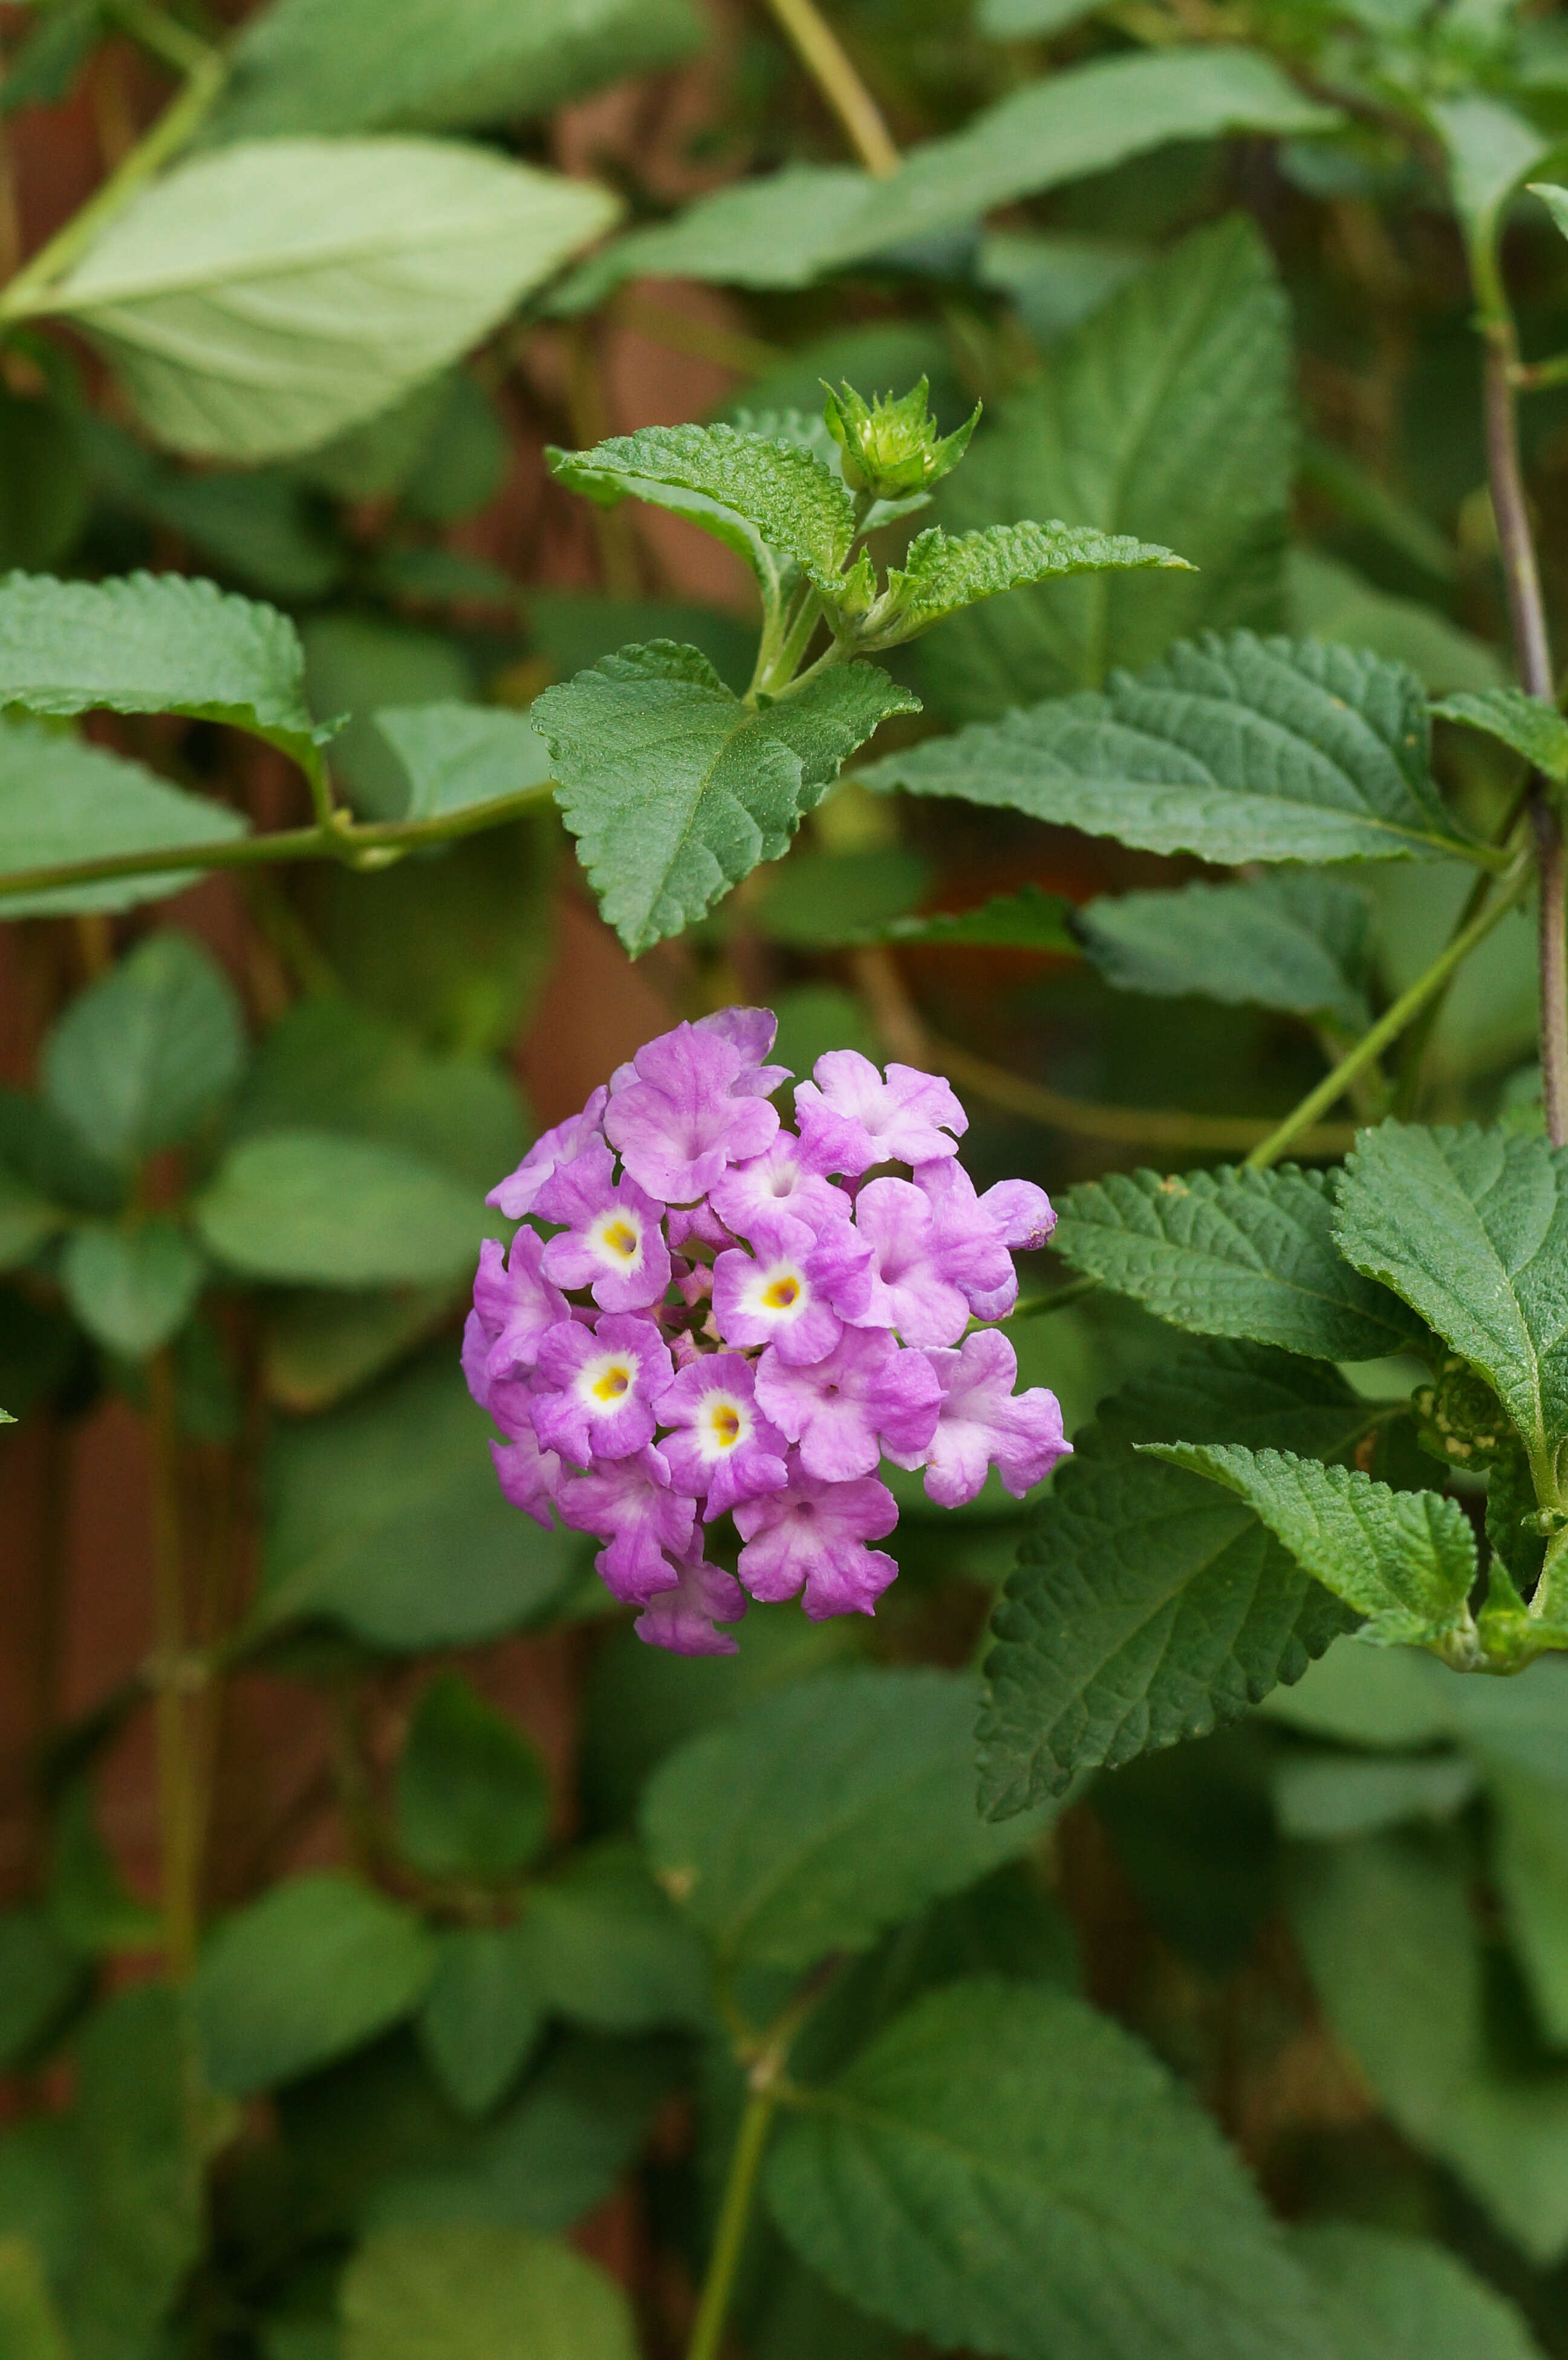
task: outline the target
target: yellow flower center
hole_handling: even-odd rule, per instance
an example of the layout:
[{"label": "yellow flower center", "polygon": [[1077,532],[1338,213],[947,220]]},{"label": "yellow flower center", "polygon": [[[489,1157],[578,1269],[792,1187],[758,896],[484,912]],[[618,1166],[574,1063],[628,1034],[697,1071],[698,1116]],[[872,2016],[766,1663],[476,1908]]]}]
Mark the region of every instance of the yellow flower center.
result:
[{"label": "yellow flower center", "polygon": [[628,1260],[634,1258],[638,1251],[640,1240],[636,1231],[622,1219],[609,1224],[603,1232],[604,1242],[614,1252]]},{"label": "yellow flower center", "polygon": [[765,1307],[776,1310],[788,1310],[794,1306],[801,1292],[799,1281],[792,1276],[784,1276],[772,1281],[762,1291],[762,1301]]},{"label": "yellow flower center", "polygon": [[623,1366],[612,1366],[605,1371],[594,1382],[593,1391],[599,1399],[607,1402],[618,1399],[626,1393],[630,1382],[630,1371]]},{"label": "yellow flower center", "polygon": [[734,1407],[727,1404],[719,1404],[713,1411],[711,1421],[712,1431],[717,1440],[725,1448],[732,1447],[740,1437],[741,1428],[740,1416]]}]

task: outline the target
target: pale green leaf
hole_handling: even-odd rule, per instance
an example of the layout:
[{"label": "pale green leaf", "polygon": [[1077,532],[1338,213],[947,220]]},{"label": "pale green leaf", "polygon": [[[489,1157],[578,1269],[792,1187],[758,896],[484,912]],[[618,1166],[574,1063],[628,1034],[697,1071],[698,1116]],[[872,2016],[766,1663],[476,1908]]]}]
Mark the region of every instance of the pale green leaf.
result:
[{"label": "pale green leaf", "polygon": [[403,1852],[424,1875],[488,1882],[508,1881],[537,1855],[548,1832],[551,1801],[548,1776],[534,1749],[507,1718],[482,1699],[459,1674],[440,1674],[422,1693],[397,1772],[395,1796],[398,1839]]},{"label": "pale green leaf", "polygon": [[221,968],[191,936],[170,932],[152,935],[72,1002],[49,1036],[42,1057],[45,1099],[95,1154],[109,1162],[127,1164],[186,1141],[239,1081],[247,1056],[243,1018],[236,992]]},{"label": "pale green leaf", "polygon": [[1014,589],[1055,579],[1106,571],[1190,570],[1186,560],[1169,550],[1082,526],[1025,522],[988,527],[954,538],[937,526],[920,534],[910,547],[905,567],[890,569],[886,584],[892,618],[875,635],[874,645],[887,648],[915,637],[955,612]]},{"label": "pale green leaf", "polygon": [[1314,550],[1296,548],[1287,555],[1286,574],[1289,627],[1294,636],[1354,646],[1413,670],[1432,695],[1488,689],[1502,678],[1503,667],[1497,650],[1429,606],[1379,590],[1349,567]]},{"label": "pale green leaf", "polygon": [[1500,1894],[1513,1947],[1524,1969],[1538,2019],[1548,2041],[1560,2049],[1568,2045],[1568,1794],[1562,1780],[1545,1778],[1505,1759],[1486,1760],[1486,1776],[1494,1823],[1492,1873]]},{"label": "pale green leaf", "polygon": [[656,642],[626,650],[535,699],[532,716],[554,763],[558,801],[609,921],[634,956],[697,919],[759,863],[783,855],[803,814],[818,802],[843,762],[889,715],[919,709],[916,701],[875,667],[857,663],[830,669],[765,709],[752,711],[735,697],[696,650]]},{"label": "pale green leaf", "polygon": [[559,1593],[574,1565],[573,1542],[522,1519],[500,1494],[485,1445],[489,1423],[469,1398],[449,1347],[326,1415],[277,1424],[269,1445],[262,1586],[253,1612],[261,1630],[298,1618],[329,1617],[374,1646],[412,1652],[490,1639],[536,1615]]},{"label": "pale green leaf", "polygon": [[974,268],[981,284],[1005,296],[1029,336],[1041,347],[1051,345],[1085,322],[1150,260],[1148,249],[1127,242],[1026,230],[992,230],[983,236]]},{"label": "pale green leaf", "polygon": [[255,1278],[351,1288],[393,1283],[431,1284],[457,1278],[475,1263],[487,1222],[479,1198],[433,1164],[377,1142],[302,1130],[269,1131],[233,1146],[192,1209],[203,1240],[220,1262]]},{"label": "pale green leaf", "polygon": [[1372,918],[1365,898],[1352,886],[1332,877],[1288,873],[1230,885],[1193,883],[1174,891],[1143,892],[1097,899],[1075,913],[1072,925],[1091,961],[1114,987],[1160,997],[1197,995],[1236,1005],[1255,1005],[1326,1017],[1356,1032],[1371,1022],[1366,996]]},{"label": "pale green leaf", "polygon": [[702,43],[705,27],[687,0],[531,0],[521,8],[510,0],[278,0],[250,16],[231,49],[230,79],[203,135],[211,142],[307,132],[345,133],[404,126],[435,129],[501,124],[520,115],[541,114],[598,84],[673,64]]},{"label": "pale green leaf", "polygon": [[[966,464],[938,493],[938,519],[954,532],[1032,517],[1135,538],[1178,551],[1195,573],[1105,574],[1032,590],[948,624],[922,656],[922,676],[954,719],[991,718],[1050,694],[1100,685],[1114,665],[1143,666],[1185,632],[1245,625],[1272,629],[1283,623],[1281,562],[1294,462],[1293,373],[1287,300],[1270,257],[1251,221],[1240,215],[1194,234],[1127,284],[1052,353],[1051,366],[1006,399],[981,427]],[[1112,61],[1108,70],[1201,66],[1199,51]],[[1064,93],[1075,75],[1062,74],[1042,87]]]},{"label": "pale green leaf", "polygon": [[[0,876],[78,862],[225,844],[248,832],[246,818],[225,806],[169,786],[137,763],[120,759],[36,723],[0,720]],[[151,873],[0,896],[0,920],[119,910],[176,893],[193,880],[190,869]]]},{"label": "pale green leaf", "polygon": [[620,238],[572,274],[557,296],[555,308],[574,314],[592,310],[629,277],[688,278],[760,290],[807,286],[824,268],[836,236],[869,192],[870,176],[851,167],[795,165],[760,178],[726,186],[689,204],[671,222],[637,229]]},{"label": "pale green leaf", "polygon": [[251,462],[302,452],[383,409],[411,386],[447,366],[615,218],[616,200],[590,182],[565,180],[457,143],[393,139],[258,139],[185,161],[139,194],[37,307],[75,322],[105,351],[153,434],[181,451]]},{"label": "pale green leaf", "polygon": [[1568,781],[1568,722],[1554,706],[1515,687],[1505,686],[1476,693],[1450,694],[1432,708],[1438,716],[1484,732],[1517,751],[1534,767],[1559,782]]},{"label": "pale green leaf", "polygon": [[1335,1240],[1349,1262],[1400,1296],[1492,1385],[1520,1434],[1543,1497],[1556,1496],[1558,1454],[1568,1430],[1568,1295],[1562,1279],[1568,1254],[1568,1151],[1553,1151],[1542,1141],[1475,1129],[1431,1130],[1390,1121],[1361,1135],[1340,1189]]},{"label": "pale green leaf", "polygon": [[646,1792],[641,1824],[655,1873],[711,1941],[721,1962],[805,1968],[835,1950],[861,1950],[926,1902],[960,1888],[1029,1843],[1036,1830],[1026,1821],[1001,1830],[976,1818],[969,1768],[975,1692],[969,1678],[936,1670],[847,1670],[797,1682],[750,1708],[743,1721],[695,1738],[663,1765]]},{"label": "pale green leaf", "polygon": [[766,588],[775,588],[780,570],[775,552],[793,559],[820,585],[836,582],[850,550],[856,525],[854,502],[838,473],[797,441],[770,438],[721,424],[645,428],[631,435],[613,438],[587,452],[549,451],[549,464],[557,479],[605,507],[631,497],[667,508],[718,537],[751,564]]},{"label": "pale green leaf", "polygon": [[1357,1398],[1336,1372],[1253,1346],[1217,1343],[1127,1387],[1103,1405],[1035,1513],[993,1623],[997,1643],[984,1666],[990,1688],[981,1722],[982,1803],[1002,1815],[1063,1788],[1083,1769],[1124,1763],[1234,1720],[1277,1684],[1296,1681],[1349,1621],[1341,1607],[1306,1577],[1247,1508],[1179,1470],[1135,1454],[1135,1445],[1179,1438],[1248,1439],[1254,1444],[1347,1457],[1377,1424],[1377,1408]]},{"label": "pale green leaf", "polygon": [[[1475,1765],[1463,1754],[1452,1753],[1388,1759],[1316,1749],[1293,1753],[1271,1773],[1270,1793],[1280,1834],[1294,1840],[1332,1841],[1375,1832],[1411,1820],[1447,1820],[1474,1797],[1480,1781]],[[1335,1650],[1331,1661],[1357,1654],[1350,1648]]]},{"label": "pale green leaf", "polygon": [[1431,1491],[1397,1491],[1357,1469],[1329,1465],[1275,1449],[1253,1450],[1233,1444],[1201,1446],[1184,1442],[1146,1446],[1168,1463],[1207,1477],[1245,1502],[1309,1574],[1367,1621],[1365,1638],[1377,1644],[1462,1642],[1473,1634],[1467,1600],[1478,1570],[1475,1532],[1459,1502]]},{"label": "pale green leaf", "polygon": [[414,1913],[344,1874],[323,1872],[291,1877],[221,1922],[203,1945],[191,1991],[207,2079],[220,2092],[240,2097],[310,2070],[375,2036],[416,2006],[434,1971],[434,1947]]},{"label": "pale green leaf", "polygon": [[65,2335],[50,2294],[39,2256],[28,2241],[16,2234],[0,2235],[0,2347],[10,2360],[71,2360]]},{"label": "pale green leaf", "polygon": [[278,746],[309,770],[317,764],[319,745],[333,733],[313,724],[305,704],[302,650],[291,621],[273,607],[225,592],[200,577],[140,573],[92,584],[14,573],[0,583],[0,703],[40,715],[71,716],[99,708],[132,713],[172,712],[235,726]]},{"label": "pale green leaf", "polygon": [[[1414,2147],[1445,2161],[1502,2230],[1539,2266],[1551,2266],[1568,2250],[1568,2077],[1560,2067],[1524,2074],[1493,2053],[1486,2023],[1484,1929],[1475,1912],[1469,1860],[1434,1839],[1385,1835],[1340,1844],[1299,1848],[1293,1856],[1289,1913],[1317,1993],[1335,2036],[1354,2056],[1393,2125]],[[1519,1682],[1480,1683],[1508,1688],[1541,1677],[1531,1671]]]},{"label": "pale green leaf", "polygon": [[130,1229],[87,1224],[73,1233],[61,1258],[60,1279],[68,1301],[80,1325],[99,1343],[127,1359],[145,1359],[169,1341],[183,1325],[200,1293],[206,1270],[202,1256],[181,1229],[167,1219],[155,1218]]},{"label": "pale green leaf", "polygon": [[1334,1200],[1326,1176],[1288,1166],[1266,1172],[1228,1168],[1165,1178],[1149,1169],[1077,1185],[1064,1202],[1052,1242],[1074,1268],[1144,1303],[1156,1315],[1194,1333],[1250,1338],[1322,1360],[1371,1360],[1406,1349],[1423,1333],[1395,1295],[1363,1277],[1337,1252],[1332,1231]]},{"label": "pale green leaf", "polygon": [[1528,118],[1497,99],[1474,91],[1433,103],[1428,109],[1447,153],[1451,194],[1467,237],[1479,250],[1494,247],[1509,197],[1526,176],[1551,154],[1557,143]]},{"label": "pale green leaf", "polygon": [[859,2305],[935,2344],[1030,2360],[1331,2360],[1333,2349],[1310,2291],[1241,2166],[1194,2099],[1125,2031],[1080,2000],[1040,1985],[986,1978],[958,1983],[918,2000],[834,2081],[789,2114],[766,2171],[768,2203],[787,2239],[817,2273]]},{"label": "pale green leaf", "polygon": [[529,1983],[517,1925],[491,1927],[464,1926],[437,1935],[437,1967],[419,2016],[419,2033],[423,2050],[445,2094],[463,2114],[487,2114],[511,2083],[544,2028],[544,2009]]},{"label": "pale green leaf", "polygon": [[1088,15],[1095,13],[1102,0],[980,0],[975,14],[976,28],[986,38],[1001,40],[1048,38]]},{"label": "pale green leaf", "polygon": [[636,2360],[637,2343],[626,2298],[598,2267],[565,2246],[519,2229],[457,2223],[386,2232],[367,2241],[350,2265],[343,2284],[344,2360]]},{"label": "pale green leaf", "polygon": [[1548,183],[1531,183],[1531,192],[1540,198],[1547,207],[1553,221],[1564,236],[1568,236],[1568,189]]},{"label": "pale green leaf", "polygon": [[1311,2277],[1343,2360],[1541,2360],[1540,2351],[1516,2306],[1472,2271],[1453,2252],[1425,2239],[1348,2222],[1326,2221],[1299,2225],[1289,2239],[1295,2256]]},{"label": "pale green leaf", "polygon": [[1027,884],[1013,896],[997,896],[975,909],[959,913],[895,918],[883,930],[888,939],[936,945],[1025,950],[1073,957],[1080,956],[1080,945],[1066,922],[1073,905],[1063,897]]},{"label": "pale green leaf", "polygon": [[526,714],[449,701],[378,710],[373,724],[391,748],[411,782],[405,818],[422,819],[482,805],[503,804],[517,799],[533,803],[551,778],[549,752]]}]

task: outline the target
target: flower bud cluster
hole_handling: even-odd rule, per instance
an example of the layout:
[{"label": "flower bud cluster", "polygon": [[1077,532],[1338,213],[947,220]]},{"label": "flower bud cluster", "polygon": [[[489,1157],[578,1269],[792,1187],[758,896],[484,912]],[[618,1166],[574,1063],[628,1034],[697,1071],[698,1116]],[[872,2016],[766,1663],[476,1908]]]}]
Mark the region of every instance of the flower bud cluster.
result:
[{"label": "flower bud cluster", "polygon": [[[521,1224],[509,1247],[484,1246],[462,1356],[470,1390],[507,1438],[491,1448],[505,1496],[548,1528],[554,1516],[598,1540],[598,1569],[616,1598],[638,1606],[640,1636],[685,1654],[729,1653],[737,1642],[715,1626],[740,1619],[749,1601],[800,1597],[809,1617],[872,1611],[898,1568],[881,1547],[898,1518],[879,1462],[924,1470],[927,1495],[946,1507],[973,1500],[993,1464],[1014,1497],[1042,1479],[1067,1449],[1057,1398],[1041,1387],[1015,1394],[1016,1355],[996,1329],[966,1330],[1011,1310],[1018,1286],[1010,1251],[1043,1243],[1056,1218],[1041,1188],[1014,1180],[978,1195],[957,1157],[967,1118],[947,1081],[894,1063],[883,1074],[857,1052],[828,1052],[795,1092],[796,1130],[785,1129],[771,1098],[791,1074],[768,1062],[777,1025],[768,1011],[729,1009],[648,1042],[576,1116],[542,1137],[488,1201]],[[706,1554],[721,1518],[732,1520],[734,1573]]]}]

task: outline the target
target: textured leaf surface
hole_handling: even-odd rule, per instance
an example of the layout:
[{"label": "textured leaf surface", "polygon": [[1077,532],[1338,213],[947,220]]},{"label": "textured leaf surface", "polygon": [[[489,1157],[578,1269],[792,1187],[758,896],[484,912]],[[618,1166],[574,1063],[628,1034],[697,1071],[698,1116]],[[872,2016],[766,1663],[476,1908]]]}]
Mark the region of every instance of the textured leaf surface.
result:
[{"label": "textured leaf surface", "polygon": [[1568,2076],[1562,2068],[1519,2070],[1492,2050],[1486,2021],[1482,1930],[1473,1907],[1465,1858],[1431,1840],[1383,1835],[1344,1844],[1302,1848],[1293,1862],[1289,1911],[1315,1986],[1334,2031],[1354,2056],[1393,2124],[1413,2146],[1447,2162],[1499,2226],[1540,2266],[1549,2266],[1568,2250]]},{"label": "textured leaf surface", "polygon": [[[143,768],[31,722],[0,720],[0,875],[81,861],[225,843],[247,832],[246,819],[227,807],[169,786]],[[123,909],[180,890],[192,871],[154,873],[0,897],[0,920]]]},{"label": "textured leaf surface", "polygon": [[785,2121],[766,2175],[767,2202],[784,2234],[815,2270],[858,2304],[947,2349],[961,2346],[1024,2360],[1328,2360],[1332,2350],[1312,2299],[1241,2168],[1194,2101],[1123,2030],[1074,1997],[1036,1985],[987,1979],[961,1982],[916,2002],[842,2076]]},{"label": "textured leaf surface", "polygon": [[453,1281],[474,1262],[486,1223],[478,1199],[434,1166],[389,1145],[322,1132],[281,1131],[245,1140],[232,1149],[193,1210],[202,1237],[214,1255],[230,1267],[258,1278],[336,1287]]},{"label": "textured leaf surface", "polygon": [[1346,649],[1237,634],[1179,646],[1136,678],[1117,674],[1107,691],[1049,701],[887,758],[866,773],[868,784],[1001,806],[1162,853],[1189,852],[1221,864],[1474,855],[1475,847],[1444,809],[1429,775],[1430,727],[1420,683],[1402,668]]},{"label": "textured leaf surface", "polygon": [[1361,1135],[1341,1187],[1334,1238],[1348,1262],[1405,1299],[1434,1330],[1488,1379],[1519,1429],[1539,1482],[1554,1488],[1556,1456],[1568,1426],[1568,1153],[1500,1131],[1428,1129],[1388,1122]]},{"label": "textured leaf surface", "polygon": [[71,716],[98,708],[131,713],[173,712],[231,724],[269,740],[310,768],[322,736],[305,706],[302,650],[291,619],[271,606],[230,594],[200,578],[138,573],[93,585],[15,573],[0,583],[0,703],[42,715]]},{"label": "textured leaf surface", "polygon": [[1290,2240],[1292,2251],[1312,2278],[1343,2360],[1540,2360],[1540,2351],[1517,2308],[1443,2248],[1424,2239],[1345,2223],[1323,2222],[1297,2228]]},{"label": "textured leaf surface", "polygon": [[406,126],[437,129],[502,123],[521,115],[541,113],[597,84],[668,65],[701,44],[704,27],[685,0],[532,0],[521,9],[507,0],[280,0],[249,18],[231,49],[231,78],[205,129],[209,143],[306,132],[349,133]]},{"label": "textured leaf surface", "polygon": [[917,702],[875,667],[856,663],[829,670],[796,694],[760,712],[743,706],[696,650],[657,642],[626,650],[537,698],[532,713],[554,762],[560,805],[609,922],[634,955],[696,921],[758,863],[783,855],[803,814],[818,802],[845,759],[893,713],[918,710]]},{"label": "textured leaf surface", "polygon": [[325,1415],[279,1426],[269,1449],[262,1589],[254,1612],[263,1628],[298,1617],[327,1616],[373,1644],[409,1652],[492,1638],[540,1611],[560,1589],[573,1563],[570,1541],[524,1522],[501,1496],[485,1447],[488,1423],[469,1398],[449,1350]]},{"label": "textured leaf surface", "polygon": [[1156,1315],[1194,1333],[1247,1338],[1322,1360],[1371,1360],[1405,1349],[1422,1333],[1395,1296],[1352,1268],[1336,1249],[1333,1231],[1334,1200],[1325,1176],[1288,1166],[1268,1172],[1228,1168],[1165,1178],[1149,1170],[1074,1186],[1062,1206],[1053,1243],[1074,1268],[1144,1303]]},{"label": "textured leaf surface", "polygon": [[641,1822],[655,1872],[711,1940],[722,1962],[805,1968],[834,1950],[860,1950],[925,1902],[960,1888],[1029,1842],[1035,1831],[1027,1822],[1004,1830],[984,1825],[974,1813],[970,1766],[975,1691],[968,1678],[932,1670],[854,1670],[799,1682],[752,1708],[742,1721],[692,1740],[660,1770],[647,1791]]},{"label": "textured leaf surface", "polygon": [[367,2241],[349,2266],[341,2297],[345,2360],[500,2360],[510,2354],[532,2360],[636,2360],[636,2341],[626,2299],[601,2270],[565,2246],[514,2228],[455,2223],[384,2233]]},{"label": "textured leaf surface", "polygon": [[153,1220],[130,1230],[87,1225],[71,1235],[62,1257],[60,1275],[66,1296],[80,1324],[94,1339],[125,1357],[139,1360],[160,1349],[182,1326],[200,1292],[204,1273],[203,1258],[182,1231],[167,1220]]},{"label": "textured leaf surface", "polygon": [[997,1643],[985,1663],[990,1692],[981,1718],[982,1804],[994,1814],[1017,1810],[1044,1794],[1061,1792],[1080,1769],[1121,1764],[1234,1720],[1279,1682],[1295,1681],[1348,1622],[1343,1609],[1304,1574],[1248,1509],[1181,1470],[1135,1454],[1135,1444],[1176,1440],[1230,1440],[1345,1457],[1377,1423],[1376,1407],[1357,1398],[1337,1373],[1251,1346],[1219,1343],[1184,1356],[1157,1376],[1136,1382],[1104,1405],[1035,1513],[992,1625]]},{"label": "textured leaf surface", "polygon": [[374,725],[391,748],[411,783],[405,817],[423,818],[506,801],[547,784],[551,776],[549,751],[525,714],[446,702],[378,710]]},{"label": "textured leaf surface", "polygon": [[242,1013],[234,988],[216,963],[188,935],[168,932],[152,936],[72,1002],[49,1036],[43,1059],[46,1100],[97,1156],[126,1164],[181,1142],[238,1082],[247,1058]]},{"label": "textured leaf surface", "polygon": [[888,590],[902,601],[895,629],[898,639],[909,638],[956,612],[1014,588],[1089,573],[1134,570],[1187,570],[1187,562],[1171,550],[1079,525],[1025,521],[991,526],[953,537],[938,526],[921,533],[912,544],[904,568],[889,569]]},{"label": "textured leaf surface", "polygon": [[414,2007],[434,1972],[434,1948],[416,1915],[345,1874],[324,1871],[287,1880],[221,1923],[203,1949],[192,1987],[192,2003],[208,2078],[217,2091],[239,2097],[307,2071],[367,2039]]},{"label": "textured leaf surface", "polygon": [[[922,657],[922,671],[945,709],[958,719],[992,717],[1046,695],[1101,684],[1113,665],[1144,665],[1183,633],[1245,624],[1277,628],[1284,620],[1280,563],[1295,453],[1288,305],[1266,251],[1250,223],[1238,217],[1190,237],[1123,289],[1053,353],[1051,367],[1002,405],[938,497],[938,520],[955,531],[1034,516],[1168,545],[1200,570],[1191,574],[1110,575],[1045,586],[949,624]],[[1036,89],[1065,94],[1073,74],[1057,74]]]},{"label": "textured leaf surface", "polygon": [[1568,722],[1552,705],[1509,685],[1483,691],[1450,694],[1433,707],[1435,714],[1487,734],[1523,756],[1525,759],[1558,781],[1568,780]]},{"label": "textured leaf surface", "polygon": [[479,339],[528,291],[611,223],[618,206],[606,191],[530,169],[476,148],[419,139],[267,139],[240,144],[180,165],[135,199],[39,306],[76,322],[104,347],[152,433],[179,451],[249,462],[296,453],[378,412]]},{"label": "textured leaf surface", "polygon": [[1429,1491],[1396,1491],[1361,1471],[1269,1449],[1255,1452],[1235,1445],[1181,1444],[1151,1446],[1168,1463],[1208,1477],[1243,1499],[1307,1572],[1368,1621],[1367,1638],[1389,1643],[1440,1638],[1469,1619],[1466,1601],[1478,1569],[1475,1534],[1460,1502]]},{"label": "textured leaf surface", "polygon": [[1190,884],[1175,891],[1137,892],[1096,900],[1075,914],[1072,928],[1106,981],[1118,988],[1161,997],[1196,995],[1235,1005],[1254,1005],[1327,1016],[1355,1032],[1370,1023],[1366,989],[1372,919],[1366,900],[1354,888],[1334,878],[1288,872],[1234,885]]}]

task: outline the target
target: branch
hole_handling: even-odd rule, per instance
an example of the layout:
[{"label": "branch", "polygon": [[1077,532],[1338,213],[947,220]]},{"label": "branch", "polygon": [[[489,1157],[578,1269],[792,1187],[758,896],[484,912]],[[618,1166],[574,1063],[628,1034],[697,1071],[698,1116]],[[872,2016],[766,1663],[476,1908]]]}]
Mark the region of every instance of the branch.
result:
[{"label": "branch", "polygon": [[768,5],[805,67],[839,121],[865,168],[875,178],[889,178],[899,170],[901,159],[878,105],[838,39],[818,12],[814,0],[768,0]]}]

